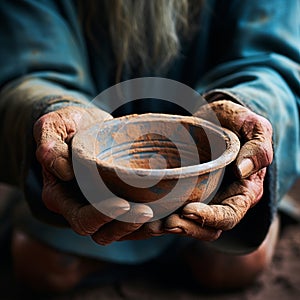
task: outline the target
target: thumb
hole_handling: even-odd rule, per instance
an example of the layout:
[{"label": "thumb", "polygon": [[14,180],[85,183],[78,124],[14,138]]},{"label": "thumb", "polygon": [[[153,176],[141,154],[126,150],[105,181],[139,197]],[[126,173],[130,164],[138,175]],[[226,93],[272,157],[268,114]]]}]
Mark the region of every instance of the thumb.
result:
[{"label": "thumb", "polygon": [[247,142],[241,147],[240,151],[236,160],[236,167],[237,175],[241,178],[245,178],[270,165],[273,159],[273,152],[271,139],[265,138],[254,138]]},{"label": "thumb", "polygon": [[210,109],[213,112],[210,114],[215,116],[222,126],[227,128],[237,134],[243,144],[236,160],[236,173],[241,178],[245,178],[254,173],[271,164],[273,157],[272,134],[272,125],[267,119],[262,116],[257,114],[245,107],[228,100],[220,100],[204,106],[195,114],[196,116],[205,117],[209,116]]}]

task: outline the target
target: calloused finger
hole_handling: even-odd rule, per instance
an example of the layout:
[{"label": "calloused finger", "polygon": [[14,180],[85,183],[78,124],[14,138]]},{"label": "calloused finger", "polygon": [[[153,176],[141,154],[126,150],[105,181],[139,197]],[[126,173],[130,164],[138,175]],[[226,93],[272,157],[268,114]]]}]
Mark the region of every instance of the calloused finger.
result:
[{"label": "calloused finger", "polygon": [[244,120],[240,120],[243,124],[240,129],[239,133],[245,142],[241,148],[237,157],[236,162],[236,167],[237,173],[240,178],[245,178],[270,165],[273,159],[272,131],[272,127],[269,121],[263,117],[256,114],[250,111],[251,112],[245,113]]},{"label": "calloused finger", "polygon": [[231,229],[238,224],[245,215],[249,209],[255,205],[259,201],[263,194],[263,183],[266,169],[263,169],[258,172],[241,181],[237,181],[228,186],[223,192],[217,194],[211,203],[215,204],[206,204],[198,202],[189,203],[183,207],[182,213],[184,217],[195,221],[203,226],[207,226],[223,230],[227,230]]},{"label": "calloused finger", "polygon": [[273,157],[273,152],[272,143],[271,139],[262,139],[264,140],[256,139],[252,139],[244,144],[241,148],[237,157],[236,162],[237,175],[241,178],[245,178],[251,175],[265,167],[269,166],[271,164]]},{"label": "calloused finger", "polygon": [[106,225],[102,227],[96,232],[92,236],[93,240],[97,243],[102,245],[106,245],[118,240],[127,235],[139,229],[144,223],[148,221],[153,217],[153,213],[152,209],[148,206],[143,204],[133,204],[130,209],[124,216],[127,220],[132,220],[132,222],[126,222],[115,220]]},{"label": "calloused finger", "polygon": [[244,196],[236,196],[227,199],[222,202],[222,205],[207,205],[203,203],[192,203],[187,207],[185,209],[183,213],[184,217],[192,220],[202,226],[207,226],[223,230],[227,230],[231,229],[239,223],[246,213],[250,207],[250,204],[246,201],[244,201]]},{"label": "calloused finger", "polygon": [[102,200],[102,207],[104,207],[106,212],[109,211],[109,214],[104,214],[92,205],[78,199],[78,192],[76,195],[70,191],[70,185],[63,184],[57,181],[55,177],[48,172],[44,177],[44,182],[43,195],[43,200],[48,209],[61,215],[66,219],[73,230],[80,235],[91,235],[106,223],[110,222],[117,217],[125,213],[130,209],[130,205],[126,200],[118,198]]},{"label": "calloused finger", "polygon": [[213,241],[219,238],[220,235],[222,231],[218,229],[205,227],[200,226],[198,223],[188,219],[182,218],[178,215],[174,214],[169,217],[166,220],[164,224],[164,228],[167,233],[179,234],[180,235],[191,237],[204,241]]}]

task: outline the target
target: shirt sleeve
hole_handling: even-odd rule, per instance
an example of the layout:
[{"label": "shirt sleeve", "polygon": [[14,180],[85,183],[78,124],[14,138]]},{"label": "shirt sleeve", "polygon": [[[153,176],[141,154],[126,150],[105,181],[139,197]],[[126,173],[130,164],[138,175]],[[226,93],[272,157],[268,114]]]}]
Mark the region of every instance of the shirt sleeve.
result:
[{"label": "shirt sleeve", "polygon": [[[264,196],[258,205],[249,211],[246,216],[236,228],[224,234],[224,238],[217,242],[225,247],[237,250],[242,239],[246,242],[240,247],[249,250],[258,246],[266,235],[271,221],[277,209],[278,202],[291,186],[300,173],[299,111],[300,95],[300,2],[296,0],[280,1],[247,0],[243,1],[218,1],[218,7],[212,21],[213,41],[209,59],[214,62],[211,69],[198,83],[198,91],[204,94],[207,100],[230,99],[236,101],[268,119],[273,126],[274,160],[267,173]],[[234,246],[229,246],[229,240],[235,236],[239,239]]]},{"label": "shirt sleeve", "polygon": [[32,127],[35,120],[50,107],[57,107],[67,105],[88,105],[91,97],[94,93],[94,86],[89,74],[87,55],[76,8],[73,1],[35,0],[18,1],[2,0],[0,4],[0,17],[1,21],[0,34],[0,63],[1,67],[0,76],[0,119],[1,123],[0,132],[0,180],[15,185],[20,185],[23,180],[24,171],[28,162],[27,156],[30,151],[34,153],[32,133]]},{"label": "shirt sleeve", "polygon": [[76,7],[73,1],[37,0],[14,1],[5,0],[0,2],[0,16],[1,20],[0,37],[1,44],[0,53],[1,68],[0,77],[0,86],[11,80],[24,76],[28,76],[37,77],[58,83],[68,88],[80,90],[88,94],[92,93],[93,89],[88,67],[87,54]]}]

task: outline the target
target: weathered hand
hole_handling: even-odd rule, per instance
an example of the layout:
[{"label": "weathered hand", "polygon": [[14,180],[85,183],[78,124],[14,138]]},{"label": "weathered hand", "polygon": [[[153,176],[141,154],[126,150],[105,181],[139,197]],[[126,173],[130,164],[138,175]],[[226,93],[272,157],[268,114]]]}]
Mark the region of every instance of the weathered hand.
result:
[{"label": "weathered hand", "polygon": [[237,158],[233,165],[228,167],[221,187],[219,191],[209,205],[195,202],[185,205],[179,214],[173,214],[166,219],[164,225],[166,232],[181,234],[193,237],[202,240],[213,240],[217,239],[223,230],[229,230],[239,223],[249,209],[255,205],[260,199],[263,193],[263,184],[267,166],[271,163],[273,158],[272,139],[272,127],[268,120],[263,117],[256,114],[245,107],[234,103],[230,101],[223,100],[214,102],[200,109],[195,115],[205,119],[209,110],[213,110],[222,126],[231,130],[237,134],[240,140],[242,145]]},{"label": "weathered hand", "polygon": [[[97,121],[112,118],[109,114],[97,108],[85,108],[73,106],[69,106],[47,114],[38,119],[34,126],[34,135],[37,145],[36,155],[38,160],[42,167],[43,173],[43,188],[42,197],[45,204],[48,209],[63,216],[67,221],[75,232],[81,235],[89,235],[98,243],[103,245],[115,241],[139,228],[142,224],[151,218],[153,214],[151,209],[147,205],[139,204],[131,207],[127,201],[116,197],[105,200],[101,203],[102,207],[107,206],[111,214],[108,216],[103,214],[85,200],[77,187],[71,162],[70,151],[70,146],[71,140],[78,130],[87,127]],[[133,223],[123,223],[114,219],[123,214],[130,214],[131,218],[136,221]]]}]

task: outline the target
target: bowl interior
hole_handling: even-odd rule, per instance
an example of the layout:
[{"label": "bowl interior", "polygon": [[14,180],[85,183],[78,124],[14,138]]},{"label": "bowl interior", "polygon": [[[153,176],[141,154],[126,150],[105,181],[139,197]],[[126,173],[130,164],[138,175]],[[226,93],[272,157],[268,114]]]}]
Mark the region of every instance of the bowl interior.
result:
[{"label": "bowl interior", "polygon": [[225,166],[234,160],[239,150],[239,141],[235,134],[200,118],[158,114],[144,114],[142,115],[132,115],[113,119],[97,124],[76,134],[72,141],[72,157],[76,172],[76,177],[87,199],[92,198],[93,203],[98,203],[100,195],[105,199],[114,196],[138,203],[150,203],[155,215],[160,217],[165,215],[189,201],[203,201],[209,198],[219,185]]},{"label": "bowl interior", "polygon": [[228,147],[228,138],[223,131],[215,126],[200,119],[191,117],[180,117],[150,114],[127,117],[106,121],[104,126],[100,129],[98,136],[98,142],[96,155],[98,163],[106,165],[114,165],[115,167],[137,169],[172,169],[193,166],[209,162],[216,159],[221,156]]}]

